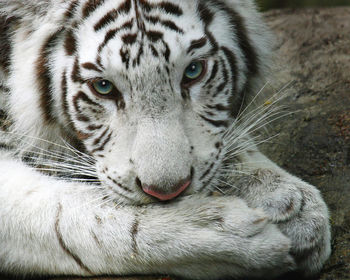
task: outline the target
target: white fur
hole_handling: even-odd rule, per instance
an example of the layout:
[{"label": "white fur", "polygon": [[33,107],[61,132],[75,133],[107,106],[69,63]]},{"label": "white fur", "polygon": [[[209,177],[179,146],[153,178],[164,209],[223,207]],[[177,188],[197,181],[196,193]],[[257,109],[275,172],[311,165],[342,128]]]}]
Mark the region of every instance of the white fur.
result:
[{"label": "white fur", "polygon": [[[163,68],[165,60],[155,58],[147,48],[140,65],[125,71],[120,55],[122,31],[101,53],[101,63],[106,69],[101,78],[110,79],[123,93],[126,109],[118,110],[113,102],[94,96],[86,84],[73,82],[70,76],[74,66],[74,58],[65,56],[63,44],[59,44],[50,58],[50,71],[57,74],[53,80],[53,100],[56,123],[45,124],[39,102],[35,63],[41,48],[49,36],[62,27],[64,13],[69,6],[69,1],[6,1],[0,2],[0,10],[3,14],[20,18],[14,30],[11,71],[7,82],[12,93],[6,98],[7,110],[14,123],[11,132],[2,134],[0,138],[17,145],[17,153],[0,151],[0,272],[21,275],[83,275],[174,274],[182,277],[202,279],[218,279],[226,277],[273,277],[291,270],[298,270],[307,275],[317,274],[330,253],[330,237],[327,208],[316,188],[285,172],[260,153],[249,135],[275,112],[257,111],[255,115],[243,114],[235,121],[225,112],[216,113],[214,120],[231,119],[232,125],[229,131],[203,123],[199,115],[205,112],[209,97],[203,95],[201,90],[207,77],[190,90],[192,102],[182,101],[180,84],[184,70],[190,62],[201,57],[209,47],[190,55],[185,52],[191,41],[204,37],[204,25],[197,13],[198,1],[170,0],[185,11],[182,21],[176,22],[185,35],[168,32],[161,26],[150,24],[146,27],[165,32],[164,38],[171,50],[171,72],[168,77]],[[258,56],[259,72],[251,81],[251,95],[247,99],[253,98],[259,80],[268,68],[270,34],[265,27],[251,0],[225,0],[224,2],[241,16],[249,38]],[[78,107],[94,119],[94,124],[103,126],[94,136],[81,141],[90,153],[98,136],[106,129],[112,136],[102,151],[88,155],[71,147],[77,131],[87,131],[87,123],[76,119],[68,120],[62,111],[61,72],[67,71],[67,103],[72,119],[75,115],[74,97],[81,90],[104,110],[97,114],[89,104],[80,102]],[[130,15],[122,15],[97,33],[91,27],[108,11],[116,7],[116,0],[106,2],[76,29],[79,64],[95,61],[98,48],[105,36],[105,31],[125,23]],[[241,90],[246,82],[247,62],[228,23],[225,12],[209,5],[215,17],[209,29],[221,46],[229,48],[237,59],[237,91]],[[137,176],[144,184],[161,186],[168,193],[178,181],[190,176],[191,166],[196,167],[191,186],[183,197],[166,204],[159,203],[145,194],[134,181]],[[55,179],[61,173],[97,177],[102,184],[98,186],[84,182],[75,182],[75,177]],[[95,78],[102,74],[86,69],[80,73],[85,80]],[[207,174],[213,179],[204,184],[199,177],[213,162],[213,167]],[[35,167],[29,167],[17,154],[36,158]],[[207,196],[213,190],[224,190],[226,185],[230,186],[224,196]],[[213,102],[227,107],[229,101],[221,96],[213,97]],[[156,10],[153,14],[172,21],[172,15]],[[217,150],[215,146],[220,140],[224,142],[223,152],[215,158]],[[131,189],[131,194],[113,184],[111,178]],[[216,58],[209,57],[208,72],[212,71]],[[137,55],[137,45],[130,48],[132,55]],[[86,1],[81,0],[76,3],[80,9]],[[159,42],[154,45],[160,52],[163,47]],[[135,24],[131,32],[138,31]],[[230,61],[224,59],[227,68]],[[224,159],[230,160],[227,167]],[[52,175],[43,175],[41,170]],[[169,78],[172,84],[165,82]]]}]

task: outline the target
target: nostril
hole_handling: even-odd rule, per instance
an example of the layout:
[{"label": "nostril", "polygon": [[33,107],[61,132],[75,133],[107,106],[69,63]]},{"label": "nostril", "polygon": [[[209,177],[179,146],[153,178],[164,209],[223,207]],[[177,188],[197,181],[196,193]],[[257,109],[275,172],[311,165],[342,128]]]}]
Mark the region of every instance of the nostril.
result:
[{"label": "nostril", "polygon": [[140,185],[142,189],[145,193],[154,197],[157,198],[162,201],[166,201],[171,200],[177,197],[187,189],[190,185],[192,181],[189,179],[183,180],[178,184],[174,187],[172,189],[170,193],[168,193],[162,190],[157,186],[149,186],[141,183],[141,181],[136,179],[139,183],[137,183],[137,185],[141,184]]},{"label": "nostril", "polygon": [[137,176],[135,180],[137,186],[142,189],[142,185],[141,181]]}]

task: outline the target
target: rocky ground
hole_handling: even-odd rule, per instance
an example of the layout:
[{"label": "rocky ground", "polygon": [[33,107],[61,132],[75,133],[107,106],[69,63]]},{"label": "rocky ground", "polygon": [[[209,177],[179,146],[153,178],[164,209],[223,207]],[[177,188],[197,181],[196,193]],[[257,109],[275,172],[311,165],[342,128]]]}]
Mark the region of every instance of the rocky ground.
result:
[{"label": "rocky ground", "polygon": [[278,45],[276,50],[278,55],[275,76],[271,83],[277,88],[291,82],[287,97],[282,103],[286,104],[290,111],[297,111],[289,117],[279,121],[269,127],[269,134],[280,133],[271,143],[264,146],[264,150],[272,159],[291,172],[318,187],[321,191],[330,209],[333,239],[332,241],[333,253],[322,274],[316,279],[325,280],[341,280],[350,279],[350,31],[350,8],[334,8],[332,9],[317,9],[272,11],[266,14],[267,21],[276,34]]},{"label": "rocky ground", "polygon": [[[275,33],[277,38],[275,76],[271,80],[271,88],[278,89],[285,85],[290,84],[286,92],[286,97],[282,102],[293,112],[290,116],[280,120],[269,126],[268,131],[269,135],[279,135],[267,144],[262,148],[272,159],[291,172],[318,187],[321,191],[330,208],[333,239],[332,244],[333,253],[322,274],[314,279],[321,280],[345,280],[350,279],[350,15],[350,8],[334,8],[330,9],[283,10],[268,12],[265,16],[267,21]],[[133,279],[160,280],[165,278],[159,277]],[[301,279],[290,275],[288,279]],[[112,278],[98,278],[105,280]]]}]

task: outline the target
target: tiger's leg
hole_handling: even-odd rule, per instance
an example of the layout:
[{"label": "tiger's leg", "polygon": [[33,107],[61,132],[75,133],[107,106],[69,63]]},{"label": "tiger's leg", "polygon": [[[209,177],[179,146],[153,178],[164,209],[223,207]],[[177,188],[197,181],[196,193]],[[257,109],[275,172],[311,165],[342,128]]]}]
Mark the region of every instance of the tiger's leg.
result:
[{"label": "tiger's leg", "polygon": [[275,225],[270,224],[263,211],[250,209],[242,200],[234,197],[216,197],[190,196],[176,202],[164,205],[160,204],[141,207],[125,206],[117,206],[113,203],[103,203],[103,197],[95,187],[78,183],[59,181],[39,173],[2,153],[0,163],[0,272],[9,274],[32,275],[116,275],[165,273],[188,277],[206,279],[215,279],[227,276],[256,276],[265,273],[278,274],[293,268],[293,260],[289,254],[290,242]]},{"label": "tiger's leg", "polygon": [[276,224],[292,241],[292,247],[291,252],[297,262],[298,270],[306,275],[312,275],[319,272],[330,254],[330,230],[328,209],[319,192],[316,188],[289,174],[268,159],[257,150],[247,152],[241,157],[242,162],[247,162],[247,168],[252,175],[242,178],[238,184],[239,186],[237,195],[245,200],[250,207],[258,207],[263,209],[267,214],[272,222]]}]

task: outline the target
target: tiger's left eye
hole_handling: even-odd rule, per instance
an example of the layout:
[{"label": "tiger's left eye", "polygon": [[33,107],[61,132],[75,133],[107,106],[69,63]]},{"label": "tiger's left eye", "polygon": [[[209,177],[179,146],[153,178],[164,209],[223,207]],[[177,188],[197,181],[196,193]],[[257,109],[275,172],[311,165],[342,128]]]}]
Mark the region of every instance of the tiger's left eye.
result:
[{"label": "tiger's left eye", "polygon": [[183,78],[182,83],[183,86],[188,87],[199,81],[204,75],[206,71],[206,62],[204,61],[193,61],[193,62],[189,64],[185,70]]},{"label": "tiger's left eye", "polygon": [[106,80],[97,80],[92,83],[93,88],[96,92],[97,93],[104,96],[110,95],[113,91],[114,90],[114,86],[110,81]]}]

